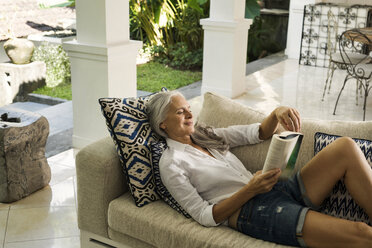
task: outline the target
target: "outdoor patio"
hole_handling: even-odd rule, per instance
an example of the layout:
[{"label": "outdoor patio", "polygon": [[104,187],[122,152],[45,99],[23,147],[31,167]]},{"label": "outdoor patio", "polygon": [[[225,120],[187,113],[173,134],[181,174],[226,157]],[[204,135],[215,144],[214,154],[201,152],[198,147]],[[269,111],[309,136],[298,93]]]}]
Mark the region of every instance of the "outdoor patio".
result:
[{"label": "outdoor patio", "polygon": [[[0,248],[9,248],[26,247],[51,248],[80,247],[76,213],[76,182],[74,157],[78,150],[71,149],[47,159],[52,171],[52,180],[50,185],[26,198],[12,204],[0,204]],[[300,112],[303,118],[351,120],[362,121],[362,98],[360,98],[358,107],[355,103],[355,84],[351,82],[347,85],[339,103],[337,115],[332,115],[335,101],[346,72],[336,71],[331,91],[322,103],[321,98],[327,70],[323,68],[299,65],[297,59],[288,59],[251,74],[246,77],[248,88],[245,94],[235,99],[236,101],[267,113],[279,105],[287,105],[297,108]],[[199,112],[203,98],[199,96],[189,100],[192,106],[195,116]],[[367,111],[366,120],[372,120],[372,99],[367,102]]]},{"label": "outdoor patio", "polygon": [[[48,161],[52,175],[51,183],[44,188],[19,201],[9,204],[0,203],[0,248],[67,248],[80,248],[80,234],[77,218],[77,188],[75,162],[75,157],[80,148],[100,137],[102,133],[109,135],[104,123],[97,100],[97,96],[120,97],[133,96],[136,91],[135,62],[137,49],[141,46],[140,42],[129,40],[129,34],[117,32],[118,28],[113,25],[102,25],[113,22],[122,23],[129,27],[128,16],[123,16],[118,10],[128,8],[121,3],[101,1],[102,5],[95,6],[86,0],[80,2],[79,16],[82,28],[76,40],[64,43],[64,49],[68,50],[71,61],[73,89],[76,99],[55,106],[53,110],[40,110],[46,117],[53,116],[53,121],[50,120],[50,133],[56,133],[63,127],[63,134],[69,136],[68,145],[79,148],[71,148],[57,154],[50,150]],[[246,87],[245,93],[232,98],[237,102],[268,114],[277,106],[284,105],[296,108],[304,119],[363,121],[363,96],[356,92],[356,81],[350,80],[347,84],[339,102],[336,115],[333,115],[335,103],[347,71],[335,70],[331,91],[321,101],[328,68],[301,65],[299,61],[302,26],[298,24],[303,18],[303,6],[308,3],[323,2],[319,0],[303,0],[301,1],[291,1],[291,20],[288,29],[288,38],[285,54],[274,64],[265,64],[257,71],[248,74],[243,85],[245,58],[241,58],[243,53],[234,49],[236,47],[242,48],[245,42],[231,34],[226,37],[234,37],[242,43],[217,44],[220,38],[211,38],[205,48],[210,48],[208,52],[208,65],[203,70],[203,87],[200,81],[184,90],[196,120],[203,103],[203,97],[200,92],[207,91],[235,93]],[[219,16],[219,10],[214,15],[215,20],[204,19],[204,30],[213,34],[217,28],[221,32],[221,37],[225,37],[224,24],[226,16]],[[231,15],[227,21],[234,22],[239,19],[236,26],[242,27],[247,31],[249,23],[244,19]],[[366,121],[372,121],[372,100],[370,96],[366,105]],[[112,13],[101,19],[95,17],[103,15],[103,2],[110,4]],[[54,145],[61,144],[65,136],[55,136]],[[229,75],[222,60],[226,65],[237,64]],[[221,61],[217,61],[215,57],[217,48],[221,53]],[[221,85],[215,84],[216,78],[221,80]],[[241,75],[240,81],[234,79]],[[343,3],[354,1],[344,0]]]}]

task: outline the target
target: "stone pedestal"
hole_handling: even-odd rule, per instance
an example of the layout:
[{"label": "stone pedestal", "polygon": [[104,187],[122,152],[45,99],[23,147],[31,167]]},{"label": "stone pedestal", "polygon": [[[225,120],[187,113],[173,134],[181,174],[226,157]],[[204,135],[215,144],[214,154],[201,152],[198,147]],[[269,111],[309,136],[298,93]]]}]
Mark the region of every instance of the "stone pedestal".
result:
[{"label": "stone pedestal", "polygon": [[51,178],[51,172],[45,156],[45,146],[49,132],[49,124],[46,118],[38,114],[8,107],[0,108],[0,116],[4,113],[8,113],[9,118],[21,119],[17,122],[0,121],[0,202],[7,203],[16,201],[23,198],[47,185]]},{"label": "stone pedestal", "polygon": [[24,101],[28,93],[30,93],[45,84],[46,66],[44,62],[37,61],[27,64],[19,65],[11,63],[0,63],[0,107],[11,103],[15,101]]}]

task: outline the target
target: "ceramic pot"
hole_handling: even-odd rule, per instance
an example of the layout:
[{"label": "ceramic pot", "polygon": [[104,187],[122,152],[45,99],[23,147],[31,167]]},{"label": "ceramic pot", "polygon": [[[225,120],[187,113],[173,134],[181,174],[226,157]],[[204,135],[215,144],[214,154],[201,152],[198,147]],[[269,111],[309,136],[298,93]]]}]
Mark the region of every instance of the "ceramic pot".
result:
[{"label": "ceramic pot", "polygon": [[10,39],[4,43],[4,48],[7,55],[14,64],[25,64],[30,63],[34,50],[34,45],[32,41],[25,39],[20,39],[16,38],[14,39]]}]

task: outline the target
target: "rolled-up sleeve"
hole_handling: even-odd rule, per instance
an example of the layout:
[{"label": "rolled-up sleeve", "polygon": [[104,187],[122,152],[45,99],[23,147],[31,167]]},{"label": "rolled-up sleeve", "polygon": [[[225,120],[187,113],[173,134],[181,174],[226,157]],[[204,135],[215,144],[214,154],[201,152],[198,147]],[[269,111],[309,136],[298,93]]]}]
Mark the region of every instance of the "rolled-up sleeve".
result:
[{"label": "rolled-up sleeve", "polygon": [[164,157],[168,157],[163,155],[159,163],[161,178],[163,183],[167,189],[173,197],[192,217],[195,220],[199,223],[204,226],[215,226],[220,225],[215,222],[213,216],[213,205],[203,199],[199,194],[196,189],[191,183],[188,176],[186,171],[182,169],[182,165],[171,159],[163,159]]},{"label": "rolled-up sleeve", "polygon": [[263,141],[259,139],[259,131],[260,123],[253,123],[255,124],[243,125],[238,125],[230,126],[226,128],[218,128],[214,129],[215,133],[219,136],[223,137],[230,145],[230,147],[233,147],[241,145],[252,144],[256,144],[261,142]]}]

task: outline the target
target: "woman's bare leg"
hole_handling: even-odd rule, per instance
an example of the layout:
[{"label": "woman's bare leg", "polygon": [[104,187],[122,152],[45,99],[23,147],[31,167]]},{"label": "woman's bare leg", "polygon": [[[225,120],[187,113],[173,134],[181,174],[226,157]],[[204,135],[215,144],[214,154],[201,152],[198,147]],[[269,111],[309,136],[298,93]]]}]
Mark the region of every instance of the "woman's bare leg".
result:
[{"label": "woman's bare leg", "polygon": [[303,240],[308,247],[335,247],[340,248],[345,247],[349,248],[351,247],[372,248],[372,227],[362,222],[355,222],[337,218],[313,211],[309,210],[306,216],[303,228]]},{"label": "woman's bare leg", "polygon": [[364,209],[370,218],[372,218],[372,206],[371,202],[372,196],[372,171],[369,165],[360,149],[357,145],[351,138],[344,137],[338,139],[318,153],[307,165],[302,168],[301,173],[301,177],[304,183],[306,189],[307,195],[312,203],[319,206],[329,194],[336,183],[342,178],[344,178],[345,185],[355,201]]}]

